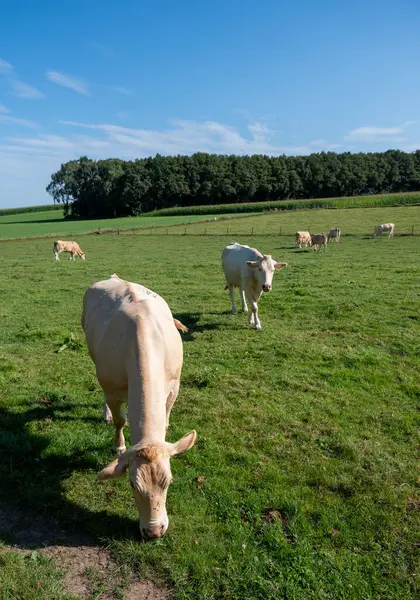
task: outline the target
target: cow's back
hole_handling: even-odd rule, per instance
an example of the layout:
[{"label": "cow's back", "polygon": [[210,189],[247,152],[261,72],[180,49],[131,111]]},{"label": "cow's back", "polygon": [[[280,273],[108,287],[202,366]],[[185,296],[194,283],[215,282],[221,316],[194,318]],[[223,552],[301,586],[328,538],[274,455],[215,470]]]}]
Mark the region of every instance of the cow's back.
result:
[{"label": "cow's back", "polygon": [[248,246],[234,242],[223,249],[222,256],[222,264],[227,281],[233,285],[240,286],[243,274],[250,268],[246,265],[246,261],[254,261],[262,258],[262,254],[257,250]]},{"label": "cow's back", "polygon": [[89,352],[95,364],[99,382],[104,389],[126,391],[128,384],[128,371],[138,358],[138,349],[140,341],[147,339],[147,354],[153,354],[153,359],[162,362],[162,367],[173,377],[179,377],[182,365],[182,342],[174,324],[172,314],[165,300],[155,293],[141,285],[123,281],[115,276],[107,280],[93,284],[86,292],[84,298],[82,325],[85,332]]}]

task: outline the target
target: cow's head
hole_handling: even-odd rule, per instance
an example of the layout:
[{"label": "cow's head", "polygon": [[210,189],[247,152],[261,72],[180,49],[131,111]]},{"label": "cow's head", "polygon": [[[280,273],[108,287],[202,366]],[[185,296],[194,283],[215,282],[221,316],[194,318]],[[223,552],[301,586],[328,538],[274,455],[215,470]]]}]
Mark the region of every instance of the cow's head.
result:
[{"label": "cow's head", "polygon": [[82,251],[79,255],[82,260],[85,260],[86,258],[86,254]]},{"label": "cow's head", "polygon": [[167,491],[172,479],[170,464],[170,457],[188,450],[194,445],[197,433],[193,430],[175,443],[162,442],[145,445],[140,443],[132,447],[118,458],[109,464],[99,475],[99,479],[109,479],[123,476],[128,469],[133,494],[139,513],[139,524],[141,535],[146,538],[154,538],[162,536],[166,532],[168,525],[168,518],[166,508]]},{"label": "cow's head", "polygon": [[280,263],[276,261],[269,255],[264,255],[263,257],[255,261],[247,261],[247,265],[253,269],[254,277],[260,285],[263,292],[269,292],[271,289],[273,276],[275,269],[281,270],[289,265],[286,263]]}]

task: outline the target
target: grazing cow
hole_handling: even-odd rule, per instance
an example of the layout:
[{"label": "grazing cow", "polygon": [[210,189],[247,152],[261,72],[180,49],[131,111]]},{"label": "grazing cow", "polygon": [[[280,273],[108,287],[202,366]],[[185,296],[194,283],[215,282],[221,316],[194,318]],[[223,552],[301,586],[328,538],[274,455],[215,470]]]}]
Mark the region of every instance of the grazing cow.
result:
[{"label": "grazing cow", "polygon": [[[82,326],[84,330],[90,355],[96,366],[96,373],[105,397],[105,417],[108,422],[112,419],[115,425],[114,449],[122,455],[107,466],[99,475],[100,479],[108,479],[123,476],[128,469],[133,494],[139,513],[139,524],[142,535],[147,538],[159,537],[164,534],[168,526],[166,503],[167,490],[171,482],[170,456],[189,450],[195,443],[197,433],[193,430],[174,443],[165,442],[165,436],[171,409],[178,395],[183,358],[182,342],[177,330],[185,328],[180,321],[174,320],[166,301],[155,293],[141,285],[124,281],[114,274],[109,279],[93,284],[85,293],[83,304]],[[132,447],[126,451],[123,429],[126,422],[126,416],[121,405],[126,400],[128,404],[128,416]]]},{"label": "grazing cow", "polygon": [[85,260],[86,256],[77,243],[73,241],[61,241],[59,240],[54,242],[53,248],[53,252],[55,256],[56,261],[60,260],[59,255],[64,252],[70,253],[70,260],[73,259],[74,261],[77,254],[82,260]]},{"label": "grazing cow", "polygon": [[330,230],[327,237],[328,237],[328,241],[335,239],[336,243],[339,243],[340,239],[341,232],[340,228],[337,227]]},{"label": "grazing cow", "polygon": [[229,291],[232,303],[232,313],[236,314],[236,309],[234,297],[234,288],[239,287],[240,291],[243,311],[248,312],[246,296],[251,304],[251,312],[249,318],[249,323],[256,329],[261,329],[261,323],[258,317],[258,302],[263,292],[268,292],[271,290],[274,271],[276,269],[280,270],[287,267],[287,263],[281,263],[277,262],[269,255],[262,255],[259,251],[248,246],[234,242],[224,248],[222,255],[222,263],[227,283],[226,287]]},{"label": "grazing cow", "polygon": [[389,232],[389,236],[387,237],[393,237],[394,233],[395,224],[391,223],[387,223],[387,224],[378,225],[373,233],[372,237],[374,237],[378,235],[382,235],[384,233]]},{"label": "grazing cow", "polygon": [[322,245],[324,246],[324,251],[326,251],[327,243],[328,243],[328,239],[327,235],[323,234],[313,234],[311,237],[312,245],[313,249],[319,251]]},{"label": "grazing cow", "polygon": [[311,236],[309,232],[307,231],[300,231],[296,232],[296,247],[302,248],[300,247],[304,246],[306,248],[312,244],[311,240]]}]

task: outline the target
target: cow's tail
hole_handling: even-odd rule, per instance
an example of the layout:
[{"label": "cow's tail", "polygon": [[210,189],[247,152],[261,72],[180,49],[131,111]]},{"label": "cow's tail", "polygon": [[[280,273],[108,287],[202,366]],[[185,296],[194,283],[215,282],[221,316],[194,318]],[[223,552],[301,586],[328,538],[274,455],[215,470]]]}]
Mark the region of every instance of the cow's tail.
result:
[{"label": "cow's tail", "polygon": [[181,323],[178,319],[173,318],[174,324],[177,329],[184,333],[186,333],[189,331],[187,327]]},{"label": "cow's tail", "polygon": [[57,250],[58,244],[56,240],[53,245],[53,253],[55,254]]}]

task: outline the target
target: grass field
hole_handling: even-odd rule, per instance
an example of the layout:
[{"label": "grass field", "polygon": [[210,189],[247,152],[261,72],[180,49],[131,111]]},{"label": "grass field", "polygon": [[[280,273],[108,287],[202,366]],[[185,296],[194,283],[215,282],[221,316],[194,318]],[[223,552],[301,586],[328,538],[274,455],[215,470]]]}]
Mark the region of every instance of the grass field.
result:
[{"label": "grass field", "polygon": [[[205,233],[209,235],[214,234],[249,236],[253,231],[254,235],[280,234],[285,235],[294,235],[297,230],[308,230],[313,233],[328,232],[331,228],[339,226],[342,230],[342,235],[371,235],[377,224],[392,222],[396,223],[395,234],[404,233],[411,233],[414,225],[414,232],[420,235],[420,206],[405,207],[329,209],[322,209],[302,211],[279,212],[256,215],[230,220],[221,220],[203,223],[192,223],[188,225],[170,227],[170,234],[192,234],[201,235]],[[154,234],[166,235],[166,228],[159,228],[154,230]],[[146,229],[137,233],[146,235],[150,232]]]},{"label": "grass field", "polygon": [[67,236],[88,233],[99,228],[130,229],[144,227],[166,226],[206,220],[214,217],[214,215],[189,215],[169,216],[165,217],[151,216],[129,217],[113,219],[81,220],[64,220],[63,211],[59,209],[56,211],[16,214],[4,216],[0,216],[0,239],[50,236]]},{"label": "grass field", "polygon": [[[413,600],[418,597],[418,474],[416,470],[419,389],[419,310],[420,240],[415,237],[368,239],[349,236],[323,253],[294,249],[289,237],[240,237],[237,241],[254,245],[290,266],[274,276],[274,290],[259,303],[263,331],[249,330],[245,314],[232,315],[220,265],[221,250],[231,237],[113,236],[87,236],[83,241],[87,261],[53,261],[50,239],[1,244],[0,328],[0,507],[6,515],[29,514],[41,519],[57,520],[67,536],[89,534],[96,544],[109,548],[115,562],[141,577],[163,578],[177,600],[231,600]],[[137,515],[128,480],[100,483],[95,474],[109,462],[113,430],[102,422],[102,397],[80,328],[81,299],[87,286],[116,272],[126,279],[146,284],[166,298],[175,314],[191,329],[183,338],[185,359],[180,395],[172,411],[169,442],[195,427],[199,436],[195,448],[171,461],[174,481],[168,492],[169,531],[163,539],[142,544],[138,537]],[[3,548],[0,552],[0,598],[65,599],[59,566],[40,552],[43,536],[28,544],[0,520]],[[395,220],[398,231],[419,219],[419,208],[377,209],[353,211],[315,212],[286,215],[269,215],[253,219],[274,233],[281,222],[286,231],[339,225],[344,232],[369,233],[378,222]],[[10,551],[10,543],[32,551],[28,557]],[[100,585],[88,598],[101,598]]]}]

